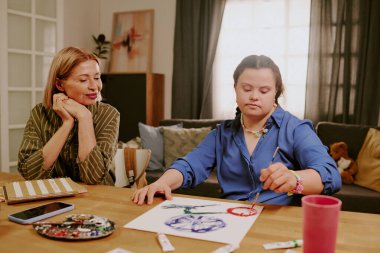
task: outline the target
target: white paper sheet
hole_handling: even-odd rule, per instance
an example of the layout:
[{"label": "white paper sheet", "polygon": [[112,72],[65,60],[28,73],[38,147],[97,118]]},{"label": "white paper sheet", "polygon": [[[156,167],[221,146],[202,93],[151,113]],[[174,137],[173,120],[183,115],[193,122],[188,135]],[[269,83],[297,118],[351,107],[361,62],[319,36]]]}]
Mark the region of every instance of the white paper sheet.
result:
[{"label": "white paper sheet", "polygon": [[264,206],[254,206],[258,214],[245,217],[229,214],[226,209],[242,206],[251,207],[248,205],[242,205],[238,203],[234,203],[187,198],[178,197],[174,197],[173,200],[167,200],[141,215],[124,226],[126,228],[163,233],[178,236],[230,244],[239,245],[241,241],[260,214]]}]

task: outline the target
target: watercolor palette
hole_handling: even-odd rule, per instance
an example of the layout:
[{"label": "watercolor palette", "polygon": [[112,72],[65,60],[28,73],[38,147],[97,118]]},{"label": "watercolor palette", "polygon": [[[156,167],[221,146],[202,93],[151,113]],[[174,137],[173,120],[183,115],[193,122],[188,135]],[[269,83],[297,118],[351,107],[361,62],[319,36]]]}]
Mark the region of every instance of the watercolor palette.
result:
[{"label": "watercolor palette", "polygon": [[116,228],[115,223],[106,218],[94,215],[88,214],[75,214],[66,216],[66,220],[62,222],[48,222],[50,221],[33,223],[33,227],[39,234],[48,238],[62,240],[87,240],[96,239],[108,236],[113,233]]}]

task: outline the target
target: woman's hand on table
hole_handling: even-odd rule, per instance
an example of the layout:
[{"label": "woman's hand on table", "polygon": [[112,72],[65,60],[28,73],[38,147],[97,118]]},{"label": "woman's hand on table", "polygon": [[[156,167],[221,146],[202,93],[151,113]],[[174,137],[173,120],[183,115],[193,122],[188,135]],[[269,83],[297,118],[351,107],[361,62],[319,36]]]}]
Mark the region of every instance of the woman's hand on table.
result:
[{"label": "woman's hand on table", "polygon": [[149,205],[153,203],[154,196],[157,194],[165,195],[165,199],[172,200],[171,189],[166,183],[158,181],[155,182],[140,189],[139,189],[135,192],[133,194],[131,198],[134,203],[140,205],[144,204],[146,199],[146,203]]}]

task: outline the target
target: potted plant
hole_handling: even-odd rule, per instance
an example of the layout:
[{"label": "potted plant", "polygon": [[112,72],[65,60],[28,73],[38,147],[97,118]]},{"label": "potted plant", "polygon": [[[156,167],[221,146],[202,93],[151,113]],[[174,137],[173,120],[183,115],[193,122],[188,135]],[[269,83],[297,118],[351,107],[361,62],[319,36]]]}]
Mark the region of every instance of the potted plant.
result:
[{"label": "potted plant", "polygon": [[106,68],[108,56],[108,54],[110,46],[110,41],[108,41],[106,40],[106,36],[103,34],[99,34],[96,38],[93,34],[92,37],[93,39],[96,44],[95,51],[94,49],[93,54],[97,56],[99,58],[101,62],[100,61],[101,73],[102,71],[103,73]]}]

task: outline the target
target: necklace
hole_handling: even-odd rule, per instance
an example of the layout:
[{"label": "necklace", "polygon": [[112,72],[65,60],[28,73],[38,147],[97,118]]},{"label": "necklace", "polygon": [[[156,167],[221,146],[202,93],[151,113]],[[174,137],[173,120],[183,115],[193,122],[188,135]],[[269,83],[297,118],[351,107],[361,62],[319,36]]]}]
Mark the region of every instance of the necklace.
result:
[{"label": "necklace", "polygon": [[244,124],[243,119],[243,115],[241,112],[241,116],[240,119],[243,130],[254,135],[255,137],[260,138],[260,137],[268,132],[268,129],[265,128],[265,125],[262,129],[258,130],[251,130],[247,128],[246,127]]}]

